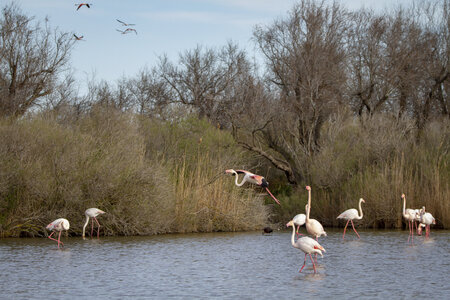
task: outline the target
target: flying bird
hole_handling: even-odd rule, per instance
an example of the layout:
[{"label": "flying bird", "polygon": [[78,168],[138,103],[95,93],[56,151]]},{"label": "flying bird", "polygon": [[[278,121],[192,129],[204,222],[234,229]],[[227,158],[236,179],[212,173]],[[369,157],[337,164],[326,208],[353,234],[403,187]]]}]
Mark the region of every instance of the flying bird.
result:
[{"label": "flying bird", "polygon": [[83,227],[82,237],[85,239],[85,229],[88,223],[90,218],[92,218],[91,220],[92,225],[91,230],[91,237],[92,239],[94,224],[94,220],[95,220],[98,226],[97,231],[97,236],[99,239],[99,235],[100,225],[96,217],[99,215],[104,214],[105,212],[97,208],[90,208],[85,211],[86,221]]},{"label": "flying bird", "polygon": [[126,23],[118,19],[115,19],[124,26],[134,26],[137,24],[132,24]]},{"label": "flying bird", "polygon": [[320,255],[323,257],[322,251],[326,252],[324,248],[315,240],[309,237],[302,237],[295,241],[295,225],[293,221],[292,220],[285,225],[288,227],[292,226],[293,229],[291,238],[291,242],[292,246],[298,249],[299,249],[305,253],[305,256],[303,265],[299,271],[299,272],[303,272],[302,271],[305,266],[306,262],[306,256],[309,255],[313,265],[314,271],[314,273],[316,273],[316,269],[314,261],[312,258],[311,254]]},{"label": "flying bird", "polygon": [[[272,194],[268,188],[268,183],[264,177],[259,175],[256,175],[248,171],[243,170],[239,170],[229,169],[224,172],[227,174],[231,174],[232,176],[236,176],[235,180],[235,184],[240,187],[241,186],[246,182],[248,182],[263,187],[268,193],[275,201],[276,203],[280,205],[280,203]],[[242,183],[238,183],[238,175],[240,174],[244,174],[244,176],[241,182]]]},{"label": "flying bird", "polygon": [[77,11],[83,6],[87,6],[85,7],[90,8],[90,4],[91,6],[92,4],[85,3],[81,3],[79,4],[75,4],[76,7],[77,5]]},{"label": "flying bird", "polygon": [[[50,239],[58,242],[58,250],[60,243],[63,247],[64,245],[64,243],[60,241],[61,232],[64,230],[68,230],[70,226],[69,222],[67,219],[63,218],[58,218],[60,219],[57,219],[46,226],[46,229],[52,231],[52,232],[48,238]],[[55,232],[59,232],[58,239],[52,238],[52,236]]]},{"label": "flying bird", "polygon": [[353,228],[359,239],[360,237],[354,226],[353,221],[354,219],[359,220],[361,220],[363,218],[363,214],[361,206],[361,203],[365,203],[365,200],[362,198],[360,198],[359,203],[359,211],[360,215],[358,215],[358,211],[355,209],[349,209],[340,214],[337,218],[338,219],[346,219],[347,221],[345,228],[344,227],[343,239],[345,238],[345,234],[348,223],[351,221],[351,223]]},{"label": "flying bird", "polygon": [[86,40],[83,40],[83,36],[78,36],[75,34],[72,35],[74,36],[76,40],[80,40],[84,41]]},{"label": "flying bird", "polygon": [[137,36],[137,31],[135,29],[131,28],[126,28],[126,29],[122,31],[123,30],[115,29],[122,34],[127,34],[132,32],[133,30]]}]

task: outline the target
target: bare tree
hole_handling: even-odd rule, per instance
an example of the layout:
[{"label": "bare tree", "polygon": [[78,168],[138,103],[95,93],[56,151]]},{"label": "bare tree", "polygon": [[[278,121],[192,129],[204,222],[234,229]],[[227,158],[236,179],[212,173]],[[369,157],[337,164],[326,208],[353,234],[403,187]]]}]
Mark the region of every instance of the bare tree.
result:
[{"label": "bare tree", "polygon": [[54,89],[60,75],[68,64],[69,56],[74,43],[70,34],[50,29],[47,18],[43,25],[39,22],[33,22],[33,18],[24,15],[16,5],[11,4],[2,9],[0,20],[0,115],[13,116],[19,116],[23,114],[45,96],[49,95]]}]

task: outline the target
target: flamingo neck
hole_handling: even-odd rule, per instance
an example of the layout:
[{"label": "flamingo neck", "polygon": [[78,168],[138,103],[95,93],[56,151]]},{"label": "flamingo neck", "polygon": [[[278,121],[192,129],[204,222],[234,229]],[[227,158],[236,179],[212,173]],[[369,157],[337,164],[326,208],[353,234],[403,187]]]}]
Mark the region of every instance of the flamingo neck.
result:
[{"label": "flamingo neck", "polygon": [[311,202],[311,190],[308,190],[308,203],[306,213],[306,222],[309,222],[310,218],[310,214]]},{"label": "flamingo neck", "polygon": [[83,227],[82,237],[84,238],[85,236],[85,229],[88,224],[89,220],[89,216],[86,215],[86,221]]},{"label": "flamingo neck", "polygon": [[407,217],[406,214],[406,197],[407,196],[403,197],[403,209],[402,213],[405,218]]},{"label": "flamingo neck", "polygon": [[360,200],[359,203],[359,212],[360,216],[358,216],[358,219],[362,219],[363,218],[363,214],[361,204],[362,204],[362,200]]},{"label": "flamingo neck", "polygon": [[235,184],[240,187],[244,184],[246,180],[245,175],[244,177],[241,182],[242,183],[238,183],[238,173],[235,171],[232,172],[234,173],[236,177],[235,180]]},{"label": "flamingo neck", "polygon": [[294,247],[295,245],[295,225],[293,224],[292,228],[293,230],[291,238],[291,243]]}]

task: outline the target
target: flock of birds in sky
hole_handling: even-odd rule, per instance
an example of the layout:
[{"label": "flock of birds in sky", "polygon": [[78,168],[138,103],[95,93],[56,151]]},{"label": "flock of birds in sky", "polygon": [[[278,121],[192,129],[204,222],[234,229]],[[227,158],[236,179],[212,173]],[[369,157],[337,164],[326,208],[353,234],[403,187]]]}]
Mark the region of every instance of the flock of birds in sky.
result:
[{"label": "flock of birds in sky", "polygon": [[[315,219],[310,218],[311,204],[311,186],[305,186],[308,193],[308,202],[305,207],[305,214],[298,214],[285,225],[292,228],[291,243],[293,247],[299,249],[305,253],[304,262],[299,272],[301,272],[305,266],[308,254],[313,264],[314,273],[316,273],[317,253],[323,257],[324,247],[319,244],[318,238],[322,236],[327,236],[321,223]],[[411,237],[411,242],[413,242],[414,230],[414,224],[418,235],[421,235],[424,227],[426,231],[426,238],[428,238],[430,233],[430,225],[435,223],[435,219],[430,213],[426,212],[424,206],[420,209],[406,209],[406,196],[402,193],[403,205],[402,216],[408,222],[409,230],[408,243]],[[268,188],[268,182],[263,176],[257,175],[245,170],[239,170],[229,169],[224,172],[235,177],[235,184],[240,187],[246,182],[248,182],[264,188],[277,204],[281,205],[279,201],[273,195]],[[63,230],[67,231],[70,227],[69,221],[64,218],[60,218],[47,225],[46,229],[52,231],[48,238],[58,242],[58,249],[65,244],[59,240]],[[366,202],[361,198],[359,201],[359,211],[353,208],[345,211],[340,214],[337,219],[347,220],[344,230],[342,239],[345,239],[345,234],[348,225],[350,221],[353,229],[358,237],[361,238],[354,226],[353,220],[359,220],[363,218],[363,214],[361,204]],[[86,221],[83,227],[82,236],[85,240],[85,229],[91,219],[91,238],[93,237],[94,227],[94,219],[97,224],[97,238],[99,238],[100,230],[100,224],[96,217],[106,213],[98,208],[90,208],[85,211]],[[309,237],[299,233],[299,228],[304,224],[307,231],[313,238]],[[52,238],[54,232],[59,232],[58,239]],[[264,232],[268,233],[272,232],[272,229],[265,227]],[[240,183],[237,181],[240,174],[244,175]],[[314,253],[315,259],[311,258]]]},{"label": "flock of birds in sky", "polygon": [[[127,23],[122,21],[118,19],[115,20],[121,24],[121,25],[127,27],[123,30],[115,29],[122,34],[126,34],[134,32],[137,36],[137,30],[131,27],[137,25],[135,24]],[[78,8],[76,8],[77,11],[84,6],[89,9],[90,7],[91,9],[92,4],[86,3],[79,3],[74,5]],[[82,35],[78,36],[80,35],[73,34],[74,38],[78,41],[85,41],[84,36]]]}]

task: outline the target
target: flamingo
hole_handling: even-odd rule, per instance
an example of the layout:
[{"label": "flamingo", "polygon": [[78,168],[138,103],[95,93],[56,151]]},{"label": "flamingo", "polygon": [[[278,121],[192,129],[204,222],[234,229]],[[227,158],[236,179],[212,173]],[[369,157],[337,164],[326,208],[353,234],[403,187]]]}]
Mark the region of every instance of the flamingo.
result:
[{"label": "flamingo", "polygon": [[90,8],[90,4],[91,6],[92,4],[85,3],[81,3],[79,4],[75,4],[76,7],[77,5],[77,11],[83,6],[87,6],[85,7]]},{"label": "flamingo", "polygon": [[117,21],[123,25],[124,26],[134,26],[137,24],[129,24],[122,21],[118,19],[115,20]]},{"label": "flamingo", "polygon": [[432,215],[431,213],[425,212],[425,207],[423,207],[420,213],[420,223],[418,229],[418,234],[421,235],[422,231],[422,227],[425,227],[426,231],[426,236],[428,239],[430,232],[430,225],[432,224],[436,224],[435,219]]},{"label": "flamingo", "polygon": [[306,221],[305,219],[306,228],[309,234],[316,238],[316,240],[322,235],[327,236],[326,232],[324,231],[323,227],[320,222],[314,219],[310,219],[311,198],[311,188],[310,186],[306,186],[306,190],[308,190],[308,203],[305,207],[306,215]]},{"label": "flamingo", "polygon": [[84,36],[78,36],[75,34],[72,35],[74,36],[76,40],[83,40],[84,42],[83,37]]},{"label": "flamingo", "polygon": [[123,30],[115,29],[122,34],[132,33],[130,32],[133,31],[136,33],[137,36],[137,31],[135,29],[131,28],[126,28],[126,29],[122,31]]},{"label": "flamingo", "polygon": [[410,231],[408,239],[408,243],[409,241],[409,239],[412,238],[412,243],[413,241],[414,230],[413,227],[413,221],[415,220],[416,214],[415,210],[413,209],[406,209],[406,198],[405,194],[402,194],[401,198],[403,199],[403,209],[402,214],[406,221],[408,221],[409,231]]},{"label": "flamingo", "polygon": [[[239,170],[229,169],[224,172],[227,174],[231,174],[232,176],[236,176],[235,180],[235,184],[240,187],[241,186],[246,182],[251,182],[249,183],[255,184],[264,188],[268,193],[275,201],[276,203],[280,205],[280,203],[272,194],[268,188],[268,183],[264,177],[259,175],[256,175],[248,171],[243,170]],[[238,174],[244,174],[244,176],[241,182],[242,183],[238,183]]]},{"label": "flamingo", "polygon": [[306,215],[304,214],[297,214],[292,220],[295,226],[296,224],[297,228],[297,231],[296,229],[297,238],[300,235],[304,235],[300,233],[299,232],[299,228],[303,225],[305,224],[306,220]]},{"label": "flamingo", "polygon": [[[48,238],[50,239],[58,242],[58,250],[60,243],[63,247],[64,245],[64,243],[60,241],[61,232],[64,230],[68,230],[70,226],[69,222],[67,219],[63,218],[59,218],[47,225],[46,228],[47,230],[51,230],[52,232]],[[52,235],[57,231],[59,232],[58,239],[52,238]]]},{"label": "flamingo", "polygon": [[363,218],[363,214],[361,206],[361,203],[365,203],[365,200],[362,198],[360,198],[359,203],[359,211],[360,215],[358,215],[358,211],[355,209],[349,209],[340,214],[337,218],[338,219],[346,219],[347,221],[346,225],[344,229],[343,238],[344,239],[347,226],[350,220],[353,228],[359,239],[360,237],[354,226],[353,221],[353,219],[361,220]]},{"label": "flamingo", "polygon": [[94,219],[92,220],[91,238],[93,234],[94,221],[93,220],[95,220],[98,226],[97,232],[97,236],[99,239],[99,233],[100,225],[96,217],[99,215],[104,214],[105,212],[97,208],[90,208],[85,211],[86,221],[83,227],[83,231],[82,236],[84,240],[85,238],[85,229],[88,223],[90,218]]},{"label": "flamingo", "polygon": [[292,246],[298,249],[299,249],[305,253],[305,256],[303,265],[299,271],[299,272],[303,272],[302,271],[305,266],[306,262],[306,256],[309,255],[313,265],[314,271],[314,273],[316,273],[316,269],[314,261],[312,258],[311,254],[315,253],[315,255],[319,254],[323,257],[322,251],[326,252],[324,248],[315,240],[309,237],[305,237],[299,238],[296,242],[295,239],[295,224],[292,219],[285,225],[288,227],[292,226],[293,229],[291,238],[291,242]]}]

